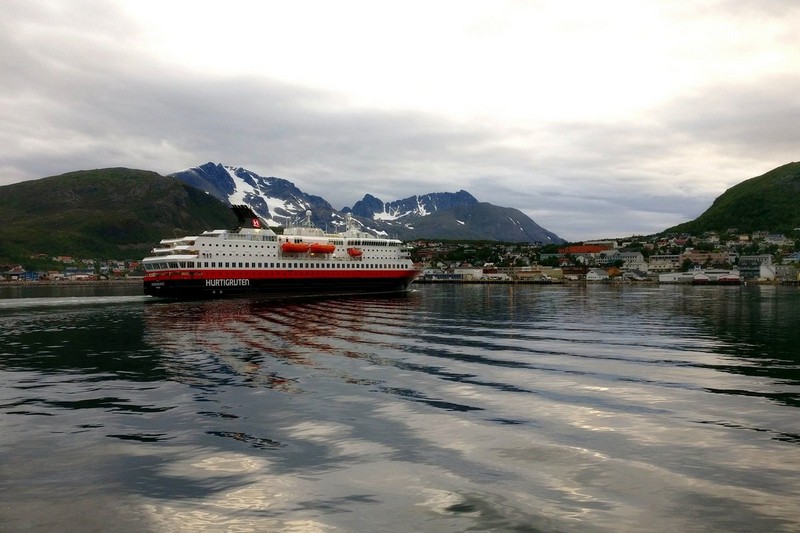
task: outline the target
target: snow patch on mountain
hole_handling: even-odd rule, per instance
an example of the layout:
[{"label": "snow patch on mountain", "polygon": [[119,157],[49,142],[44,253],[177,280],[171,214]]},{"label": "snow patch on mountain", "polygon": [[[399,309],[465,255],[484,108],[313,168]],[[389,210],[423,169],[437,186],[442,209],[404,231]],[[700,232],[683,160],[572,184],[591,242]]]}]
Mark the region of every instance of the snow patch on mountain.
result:
[{"label": "snow patch on mountain", "polygon": [[425,205],[420,197],[417,197],[417,205],[416,214],[420,216],[427,216],[429,213]]},{"label": "snow patch on mountain", "polygon": [[255,187],[239,177],[236,172],[237,169],[230,167],[224,167],[234,184],[234,188],[233,193],[229,194],[228,199],[231,204],[239,204],[246,203],[246,199],[248,195],[256,195],[258,192]]}]

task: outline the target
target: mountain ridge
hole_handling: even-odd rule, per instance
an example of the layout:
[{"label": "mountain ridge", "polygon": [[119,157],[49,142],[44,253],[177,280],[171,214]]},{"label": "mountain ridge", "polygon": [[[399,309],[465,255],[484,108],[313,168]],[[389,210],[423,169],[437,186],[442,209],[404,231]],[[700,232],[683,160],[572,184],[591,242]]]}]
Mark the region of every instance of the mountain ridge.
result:
[{"label": "mountain ridge", "polygon": [[[230,198],[237,202],[249,200],[262,209],[259,214],[273,225],[284,225],[312,210],[320,227],[332,230],[341,229],[349,208],[337,211],[321,197],[304,193],[292,183],[281,178],[264,178],[245,169],[209,163],[192,169],[182,180],[148,171],[120,167],[69,172],[64,174],[0,186],[0,262],[19,261],[34,254],[70,255],[88,258],[141,258],[164,237],[195,234],[207,229],[232,228],[237,222],[229,208]],[[453,193],[434,193],[386,202],[368,194],[352,208],[367,216],[352,215],[363,227],[405,239],[490,240],[505,242],[532,242],[543,229],[518,210],[480,202],[464,190]],[[781,166],[731,187],[716,199],[708,210],[694,220],[669,228],[661,233],[689,233],[700,235],[706,231],[724,232],[733,227],[742,232],[763,231],[791,233],[800,227],[800,161]],[[258,191],[267,187],[275,196],[265,198]],[[211,187],[207,181],[211,174],[219,180]],[[228,199],[220,201],[211,190]]]},{"label": "mountain ridge", "polygon": [[711,206],[694,220],[682,223],[667,229],[662,233],[685,233],[700,234],[711,231],[718,232],[725,232],[731,229],[746,233],[757,231],[767,231],[788,233],[800,227],[800,162],[792,162],[775,168],[761,175],[743,181],[731,187],[715,199]]},{"label": "mountain ridge", "polygon": [[89,258],[140,258],[162,239],[176,233],[193,234],[199,230],[217,227],[232,227],[236,219],[226,206],[198,189],[154,172],[118,167],[83,171],[77,171],[0,187],[0,260],[19,259],[42,253],[53,253]]},{"label": "mountain ridge", "polygon": [[[335,209],[324,198],[303,192],[291,182],[282,178],[261,176],[246,169],[210,162],[199,166],[173,173],[168,175],[207,192],[227,204],[245,203],[271,225],[285,225],[305,215],[306,211],[311,211],[312,223],[323,228],[343,228],[347,214],[364,230],[376,234],[392,235],[405,240],[427,238],[474,239],[551,244],[566,242],[555,234],[541,227],[519,210],[509,211],[505,208],[479,201],[466,191],[430,193],[387,202],[367,194],[351,208]],[[441,214],[457,208],[467,211],[461,215],[462,221]],[[509,223],[500,223],[501,219],[510,219]]]}]

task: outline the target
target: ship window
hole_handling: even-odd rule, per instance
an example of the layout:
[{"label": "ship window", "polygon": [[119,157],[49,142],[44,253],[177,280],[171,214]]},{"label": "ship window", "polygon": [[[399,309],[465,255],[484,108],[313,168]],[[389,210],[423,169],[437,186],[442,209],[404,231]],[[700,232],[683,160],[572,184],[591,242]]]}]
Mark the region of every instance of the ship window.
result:
[{"label": "ship window", "polygon": [[229,268],[230,265],[229,262],[225,262],[225,267],[228,268]]}]

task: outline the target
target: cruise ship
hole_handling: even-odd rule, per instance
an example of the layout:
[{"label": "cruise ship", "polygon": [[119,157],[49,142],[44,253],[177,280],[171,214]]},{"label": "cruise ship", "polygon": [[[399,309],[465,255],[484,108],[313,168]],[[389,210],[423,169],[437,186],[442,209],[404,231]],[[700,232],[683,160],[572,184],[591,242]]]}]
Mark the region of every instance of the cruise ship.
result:
[{"label": "cruise ship", "polygon": [[330,234],[311,224],[311,212],[307,210],[304,222],[285,228],[281,235],[270,229],[247,205],[233,205],[233,210],[239,220],[237,229],[206,231],[199,235],[172,239],[163,239],[142,262],[145,270],[144,294],[170,298],[207,298],[243,295],[319,295],[405,292],[419,272],[411,262],[409,250],[400,240],[372,235],[354,228],[349,217],[346,232]]}]

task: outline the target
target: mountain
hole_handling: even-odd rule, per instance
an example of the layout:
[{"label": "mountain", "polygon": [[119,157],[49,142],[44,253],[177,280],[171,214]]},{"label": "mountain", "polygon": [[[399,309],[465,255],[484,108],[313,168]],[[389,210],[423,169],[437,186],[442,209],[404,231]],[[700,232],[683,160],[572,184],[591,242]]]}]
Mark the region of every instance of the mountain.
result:
[{"label": "mountain", "polygon": [[0,262],[24,259],[33,254],[66,255],[87,258],[140,259],[165,236],[191,234],[207,229],[234,227],[237,221],[228,207],[214,198],[177,180],[146,171],[121,168],[111,168],[75,172],[0,187]]},{"label": "mountain", "polygon": [[711,207],[694,220],[665,230],[665,233],[689,233],[698,235],[708,231],[724,232],[731,228],[746,233],[761,231],[788,233],[800,226],[800,162],[794,162],[782,166],[733,186],[715,200]]},{"label": "mountain", "polygon": [[456,193],[432,193],[421,196],[414,196],[401,200],[385,203],[369,194],[365,195],[363,199],[355,204],[350,210],[354,215],[375,220],[399,220],[406,217],[423,216],[436,212],[451,209],[455,207],[462,207],[475,205],[479,203],[470,193],[462,190]]},{"label": "mountain", "polygon": [[[544,229],[519,210],[478,201],[464,190],[457,193],[434,193],[422,196],[415,196],[386,204],[368,195],[353,207],[353,212],[363,213],[364,224],[376,226],[386,233],[398,235],[403,239],[491,240],[506,242],[537,242],[546,244],[566,242],[555,234]],[[365,204],[371,206],[371,213],[364,209]]]},{"label": "mountain", "polygon": [[235,168],[209,162],[203,165],[173,173],[169,175],[191,186],[206,192],[228,205],[247,204],[271,226],[284,226],[296,219],[303,218],[307,210],[312,210],[312,221],[320,227],[324,228],[332,223],[344,223],[344,218],[336,212],[329,203],[322,198],[304,193],[288,180],[275,177],[263,177],[241,167]]},{"label": "mountain", "polygon": [[321,197],[304,193],[292,183],[282,178],[260,176],[248,170],[214,163],[207,163],[198,167],[180,171],[170,175],[187,184],[207,192],[227,204],[246,203],[272,226],[283,226],[292,221],[304,217],[307,210],[312,212],[312,222],[320,228],[343,229],[348,212],[363,230],[376,234],[388,234],[406,240],[419,238],[446,239],[492,240],[514,242],[563,243],[563,239],[541,227],[520,211],[480,202],[466,191],[433,193],[387,202],[367,194],[351,208],[346,207],[339,212]]},{"label": "mountain", "polygon": [[344,229],[345,217],[349,215],[367,231],[395,236],[406,240],[418,238],[560,243],[564,240],[539,226],[520,211],[479,202],[468,192],[426,194],[386,203],[368,194],[351,209],[336,210],[323,198],[305,193],[287,180],[273,177],[265,178],[247,170],[209,163],[165,177],[153,172],[124,168],[113,168],[79,171],[0,187],[0,263],[22,262],[34,254],[65,255],[83,258],[136,259],[143,257],[164,237],[196,234],[205,230],[235,227],[236,219],[229,208],[231,204],[246,203],[271,225],[282,226],[312,210],[312,220],[318,227],[331,230]]},{"label": "mountain", "polygon": [[404,229],[398,229],[397,233],[408,235],[403,238],[416,238],[462,240],[493,240],[505,242],[537,242],[545,244],[560,244],[566,242],[555,234],[544,229],[519,210],[513,208],[501,207],[484,202],[472,205],[460,206],[434,212],[426,216],[419,216]]}]

